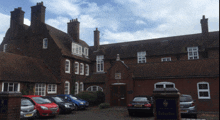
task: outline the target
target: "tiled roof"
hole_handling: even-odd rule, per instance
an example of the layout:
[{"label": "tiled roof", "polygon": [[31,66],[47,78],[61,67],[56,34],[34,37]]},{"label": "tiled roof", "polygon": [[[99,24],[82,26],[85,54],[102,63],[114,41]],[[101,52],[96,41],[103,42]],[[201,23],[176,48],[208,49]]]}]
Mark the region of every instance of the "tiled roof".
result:
[{"label": "tiled roof", "polygon": [[103,59],[116,59],[117,54],[119,54],[121,59],[126,58],[132,58],[137,57],[137,52],[140,51],[146,51],[148,57],[149,56],[161,55],[172,54],[176,54],[187,53],[186,47],[195,46],[199,46],[199,51],[204,51],[206,47],[207,48],[212,47],[219,47],[219,31],[215,32],[210,32],[209,35],[210,36],[208,40],[207,41],[203,39],[203,35],[200,33],[201,34],[196,34],[180,36],[162,38],[146,40],[137,41],[129,42],[119,43],[104,45],[100,45],[99,50],[96,50],[94,46],[90,46],[90,53],[89,53],[91,61],[95,61],[96,57],[96,55],[105,55]]},{"label": "tiled roof", "polygon": [[131,71],[132,69],[134,78],[147,78],[152,79],[157,78],[176,77],[197,77],[201,76],[206,77],[219,76],[219,59],[212,59],[210,58],[208,59],[190,60],[169,62],[165,62],[140,64],[133,65],[129,66],[129,67]]},{"label": "tiled roof", "polygon": [[59,83],[58,79],[53,75],[51,71],[47,69],[47,67],[43,62],[42,60],[34,58],[23,56],[18,55],[10,53],[5,53],[0,51],[0,80],[3,81],[8,81],[21,82],[19,81],[26,82],[41,82],[46,83],[44,82],[51,83]]},{"label": "tiled roof", "polygon": [[[78,59],[89,62],[91,61],[83,56],[82,57],[75,55],[71,54],[71,50],[72,42],[73,41],[72,37],[68,34],[55,28],[51,26],[46,24],[46,26],[49,31],[49,33],[59,48],[60,48],[63,55],[76,58],[77,59]],[[80,39],[78,44],[82,45],[84,47],[89,47],[88,44],[81,40]]]}]

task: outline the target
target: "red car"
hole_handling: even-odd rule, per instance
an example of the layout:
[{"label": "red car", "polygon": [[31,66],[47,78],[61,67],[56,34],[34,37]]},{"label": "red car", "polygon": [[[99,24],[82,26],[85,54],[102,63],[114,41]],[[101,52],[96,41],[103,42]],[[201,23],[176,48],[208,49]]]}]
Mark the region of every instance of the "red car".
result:
[{"label": "red car", "polygon": [[35,107],[36,110],[37,108],[37,117],[44,116],[54,116],[58,114],[59,114],[59,106],[56,104],[52,102],[47,99],[42,98],[40,95],[24,95],[21,97],[29,99],[34,103]]}]

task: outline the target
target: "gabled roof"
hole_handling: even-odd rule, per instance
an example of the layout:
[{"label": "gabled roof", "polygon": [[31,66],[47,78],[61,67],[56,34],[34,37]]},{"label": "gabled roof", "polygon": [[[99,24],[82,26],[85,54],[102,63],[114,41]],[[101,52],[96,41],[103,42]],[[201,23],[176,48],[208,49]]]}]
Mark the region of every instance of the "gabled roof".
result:
[{"label": "gabled roof", "polygon": [[129,66],[133,73],[134,78],[154,79],[157,78],[168,78],[187,77],[210,77],[219,76],[219,59],[215,59],[207,58],[209,59],[190,60],[175,61],[165,62],[151,63],[131,65]]},{"label": "gabled roof", "polygon": [[[61,53],[66,56],[73,57],[77,59],[78,59],[89,62],[91,61],[89,59],[84,57],[83,55],[82,57],[75,55],[71,54],[71,50],[72,42],[74,42],[73,38],[68,34],[55,28],[51,26],[46,24],[47,29],[49,30],[49,34],[50,34],[54,41],[61,50]],[[77,43],[84,47],[89,47],[87,43],[81,40],[79,40],[79,43]]]},{"label": "gabled roof", "polygon": [[58,80],[47,67],[43,62],[42,60],[34,58],[23,56],[18,55],[10,53],[0,52],[0,81],[5,81],[24,82],[33,82],[52,83],[61,83]]},{"label": "gabled roof", "polygon": [[195,46],[199,46],[199,51],[203,51],[207,48],[214,47],[219,47],[219,31],[215,32],[210,32],[209,35],[209,39],[207,40],[204,39],[202,34],[194,34],[190,35],[178,36],[162,38],[146,40],[137,41],[129,42],[119,43],[104,45],[100,45],[99,50],[96,50],[94,46],[90,46],[90,59],[95,62],[96,56],[97,55],[105,55],[103,59],[116,59],[116,55],[119,54],[121,59],[126,58],[133,58],[137,57],[137,52],[140,51],[146,51],[147,55],[145,56],[154,56],[163,55],[178,54],[187,53],[186,47]]}]

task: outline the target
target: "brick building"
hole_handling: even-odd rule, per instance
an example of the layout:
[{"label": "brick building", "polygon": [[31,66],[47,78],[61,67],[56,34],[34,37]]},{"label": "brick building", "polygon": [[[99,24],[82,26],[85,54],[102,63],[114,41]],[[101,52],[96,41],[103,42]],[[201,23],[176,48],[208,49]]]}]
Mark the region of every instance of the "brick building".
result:
[{"label": "brick building", "polygon": [[23,94],[49,95],[60,94],[77,94],[82,91],[95,91],[100,90],[105,93],[107,102],[114,106],[123,106],[127,104],[132,100],[134,96],[141,95],[151,95],[154,88],[162,87],[166,88],[175,87],[183,94],[190,94],[195,99],[198,106],[198,110],[203,111],[219,111],[219,31],[213,32],[208,32],[208,20],[204,15],[200,22],[202,30],[201,34],[195,34],[154,39],[103,45],[99,45],[99,32],[97,28],[94,32],[94,46],[90,46],[81,39],[79,35],[80,31],[79,27],[80,23],[77,19],[71,20],[67,24],[67,33],[61,31],[45,23],[45,12],[46,8],[42,2],[36,5],[31,7],[31,26],[23,25],[24,17],[24,12],[20,7],[11,12],[11,19],[10,27],[7,32],[0,47],[0,90],[5,91],[19,91]]}]

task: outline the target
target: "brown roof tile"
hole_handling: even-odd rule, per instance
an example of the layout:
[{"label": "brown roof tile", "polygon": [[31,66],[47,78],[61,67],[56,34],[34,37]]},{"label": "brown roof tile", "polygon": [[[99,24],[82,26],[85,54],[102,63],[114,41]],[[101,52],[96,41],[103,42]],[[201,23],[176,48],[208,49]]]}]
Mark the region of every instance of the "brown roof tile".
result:
[{"label": "brown roof tile", "polygon": [[16,54],[0,52],[0,79],[1,81],[5,81],[30,82],[34,82],[53,83],[59,83],[58,79],[53,75],[51,71],[47,69],[47,67],[43,62],[42,60],[34,58],[24,56],[16,55]]},{"label": "brown roof tile", "polygon": [[133,65],[129,66],[130,70],[133,71],[133,74],[135,78],[153,78],[164,77],[162,78],[171,77],[180,77],[201,76],[208,76],[206,77],[215,76],[219,76],[219,59],[201,59],[197,60],[192,60],[168,62],[152,63],[141,64]]},{"label": "brown roof tile", "polygon": [[199,51],[204,51],[205,49],[203,48],[214,47],[219,47],[219,31],[216,32],[211,32],[209,33],[210,37],[209,37],[208,41],[204,40],[202,34],[196,34],[180,36],[162,38],[146,40],[137,41],[129,42],[119,43],[104,45],[100,45],[99,50],[96,50],[94,46],[90,46],[90,59],[93,61],[97,60],[96,59],[96,55],[105,55],[104,58],[107,59],[116,59],[116,55],[119,54],[121,59],[126,58],[132,58],[137,57],[137,52],[140,51],[146,51],[148,57],[149,56],[161,55],[170,54],[177,54],[186,53],[186,47],[193,46],[198,46],[200,47]]}]

